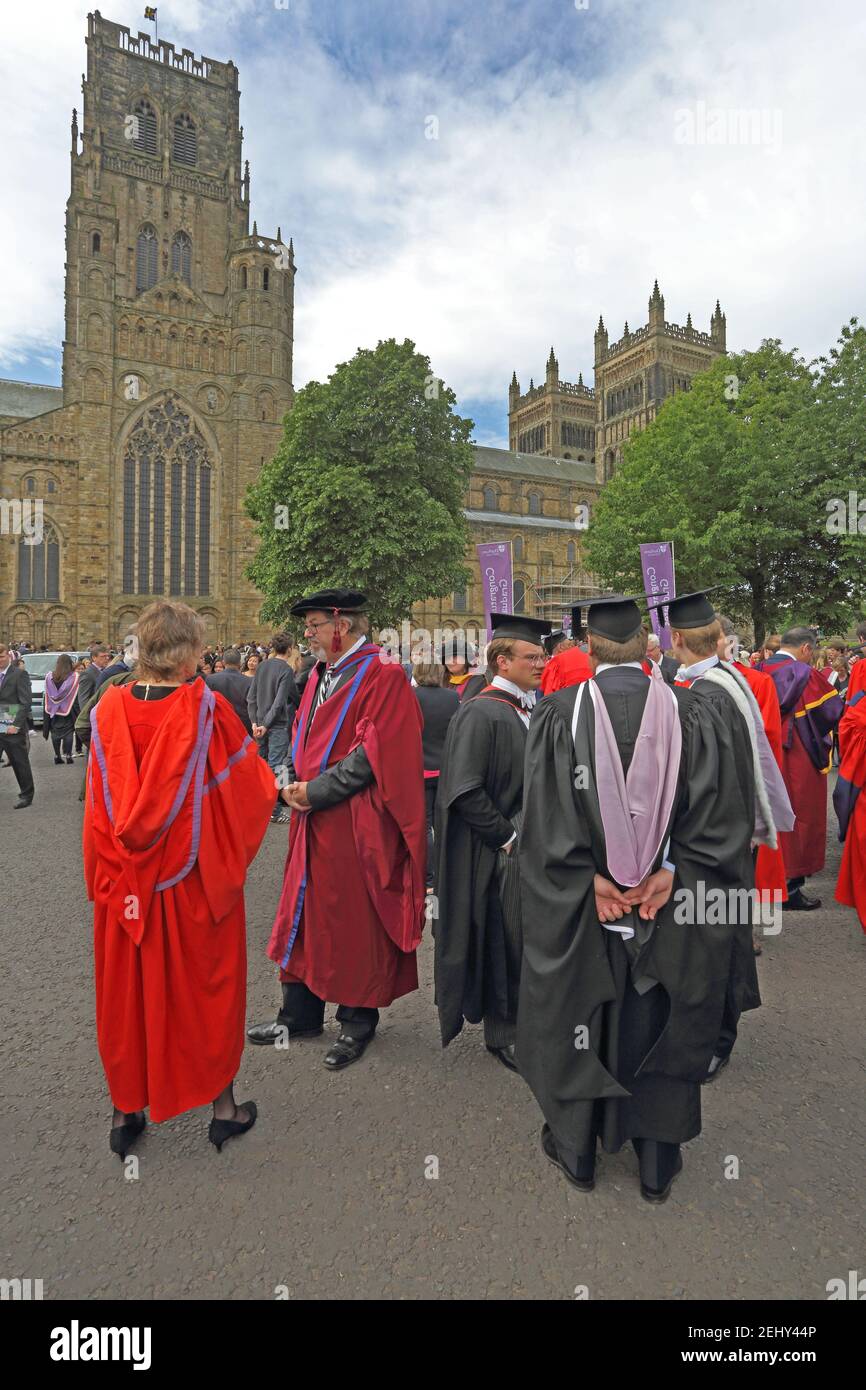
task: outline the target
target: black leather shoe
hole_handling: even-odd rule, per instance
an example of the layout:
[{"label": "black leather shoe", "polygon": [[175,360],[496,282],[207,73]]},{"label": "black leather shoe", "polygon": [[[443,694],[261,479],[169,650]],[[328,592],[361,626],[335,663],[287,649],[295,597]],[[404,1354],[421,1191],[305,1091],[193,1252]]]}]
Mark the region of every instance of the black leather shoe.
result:
[{"label": "black leather shoe", "polygon": [[248,1116],[247,1121],[231,1120],[221,1120],[214,1117],[210,1122],[208,1136],[210,1142],[221,1152],[222,1147],[228,1138],[239,1136],[249,1131],[255,1123],[257,1118],[257,1108],[255,1102],[247,1101],[234,1108],[236,1116],[241,1109],[246,1109]]},{"label": "black leather shoe", "polygon": [[[592,1191],[595,1185],[594,1170],[594,1162],[592,1166],[588,1160],[583,1160],[585,1167],[583,1176],[577,1176],[571,1172],[559,1156],[555,1140],[549,1126],[544,1124],[541,1135],[541,1144],[542,1150],[550,1162],[560,1170],[571,1185],[581,1191],[586,1192]],[[588,1175],[591,1166],[593,1170],[592,1176]]]},{"label": "black leather shoe", "polygon": [[247,1037],[254,1045],[275,1045],[278,1041],[282,1042],[286,1037],[287,1030],[289,1040],[314,1037],[323,1034],[323,1024],[312,1028],[300,1028],[290,1020],[278,1016],[274,1022],[254,1026],[247,1030]]},{"label": "black leather shoe", "polygon": [[374,1032],[361,1039],[356,1039],[341,1033],[324,1057],[324,1065],[331,1070],[340,1070],[350,1065],[361,1057],[374,1036]]},{"label": "black leather shoe", "polygon": [[728,1064],[730,1060],[730,1053],[726,1056],[721,1058],[715,1055],[712,1057],[707,1074],[703,1079],[701,1084],[707,1084],[712,1082],[717,1078],[719,1074]]},{"label": "black leather shoe", "polygon": [[487,1045],[487,1051],[496,1057],[505,1067],[514,1072],[518,1072],[515,1056],[515,1044],[510,1044],[500,1048]]},{"label": "black leather shoe", "polygon": [[12,809],[21,809],[31,806],[33,798],[26,798],[19,796],[19,798]]},{"label": "black leather shoe", "polygon": [[804,893],[802,889],[798,889],[790,893],[787,901],[783,906],[784,909],[795,911],[812,911],[820,908],[822,904],[820,899],[812,897]]},{"label": "black leather shoe", "polygon": [[674,1181],[683,1168],[682,1155],[679,1153],[673,1175],[665,1188],[659,1190],[651,1188],[641,1182],[640,1189],[642,1197],[649,1203],[658,1204],[664,1203],[668,1199]]}]

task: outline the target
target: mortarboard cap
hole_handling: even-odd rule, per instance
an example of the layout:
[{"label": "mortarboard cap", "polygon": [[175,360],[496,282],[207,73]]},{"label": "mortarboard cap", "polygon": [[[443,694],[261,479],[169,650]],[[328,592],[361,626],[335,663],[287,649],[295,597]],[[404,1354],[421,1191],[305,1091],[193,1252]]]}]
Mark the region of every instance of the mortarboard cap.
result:
[{"label": "mortarboard cap", "polygon": [[491,627],[493,631],[493,638],[508,638],[525,641],[534,645],[541,645],[543,638],[549,634],[551,626],[549,621],[514,614],[494,613],[491,617]]},{"label": "mortarboard cap", "polygon": [[[663,623],[669,627],[686,630],[709,626],[718,616],[707,596],[723,586],[715,585],[707,589],[673,597],[656,598],[648,602],[648,608],[659,610]],[[665,608],[667,612],[667,621],[664,617]]]},{"label": "mortarboard cap", "polygon": [[[572,628],[573,634],[584,628],[588,633],[593,633],[618,643],[624,643],[636,635],[641,629],[642,619],[640,611],[634,598],[620,595],[609,595],[577,605],[572,610]],[[588,610],[585,623],[581,624],[581,613],[584,609]]]},{"label": "mortarboard cap", "polygon": [[361,592],[347,589],[332,589],[311,594],[295,603],[289,610],[292,615],[301,616],[310,611],[319,611],[335,613],[348,613],[365,611],[367,604],[367,596]]}]

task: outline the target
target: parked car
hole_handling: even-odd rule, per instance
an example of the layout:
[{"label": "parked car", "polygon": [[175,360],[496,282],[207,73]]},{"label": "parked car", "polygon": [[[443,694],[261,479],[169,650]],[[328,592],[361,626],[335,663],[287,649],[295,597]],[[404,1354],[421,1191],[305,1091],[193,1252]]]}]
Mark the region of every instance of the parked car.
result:
[{"label": "parked car", "polygon": [[[24,666],[30,676],[32,691],[31,718],[35,726],[41,727],[43,722],[45,677],[54,670],[58,657],[63,653],[59,652],[27,652],[23,657]],[[75,663],[89,656],[89,652],[68,651],[67,653]]]}]

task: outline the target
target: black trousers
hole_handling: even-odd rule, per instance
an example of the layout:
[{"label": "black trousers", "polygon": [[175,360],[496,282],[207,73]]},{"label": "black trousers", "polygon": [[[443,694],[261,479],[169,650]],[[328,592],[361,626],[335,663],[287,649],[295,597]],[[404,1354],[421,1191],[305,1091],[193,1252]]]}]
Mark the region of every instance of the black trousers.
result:
[{"label": "black trousers", "polygon": [[806,878],[803,876],[790,879],[787,880],[787,890],[789,895],[798,890],[802,889],[806,882]]},{"label": "black trousers", "polygon": [[[282,985],[283,1003],[278,1020],[301,1031],[311,1030],[322,1025],[324,1017],[325,1001],[318,997],[301,982],[293,982]],[[340,1004],[335,1018],[342,1024],[341,1032],[354,1039],[359,1040],[369,1037],[374,1033],[380,1017],[378,1009],[355,1006],[347,1006]]]},{"label": "black trousers", "polygon": [[72,753],[73,736],[73,732],[71,731],[60,736],[54,735],[52,732],[51,740],[54,750],[55,758],[62,756],[70,757]]},{"label": "black trousers", "polygon": [[34,784],[29,757],[29,743],[27,729],[23,729],[13,735],[6,734],[0,735],[0,746],[6,754],[13,769],[18,785],[21,797],[32,801],[34,794]]}]

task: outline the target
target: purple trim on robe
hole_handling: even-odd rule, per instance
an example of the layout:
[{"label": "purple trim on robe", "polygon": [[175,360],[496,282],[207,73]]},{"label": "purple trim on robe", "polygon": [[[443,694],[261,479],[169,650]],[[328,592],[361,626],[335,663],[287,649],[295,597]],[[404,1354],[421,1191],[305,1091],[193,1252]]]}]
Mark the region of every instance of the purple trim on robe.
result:
[{"label": "purple trim on robe", "polygon": [[[203,747],[206,758],[212,732],[212,714],[215,704],[215,694],[204,684],[199,710],[196,741],[167,819],[152,841],[144,849],[149,850],[155,846],[174,822],[186,797],[193,774],[201,760],[200,755]],[[204,724],[210,715],[206,733]]]},{"label": "purple trim on robe", "polygon": [[241,746],[229,759],[224,769],[209,780],[202,789],[206,796],[212,788],[220,783],[227,778],[233,765],[241,759],[245,754],[249,746],[254,742],[250,736],[246,736]]},{"label": "purple trim on robe", "polygon": [[182,869],[170,879],[157,883],[155,887],[156,892],[164,891],[174,886],[187,876],[197,859],[201,830],[201,813],[204,790],[204,776],[213,727],[214,694],[205,685],[202,700],[202,707],[207,703],[207,715],[206,728],[202,728],[203,719],[200,711],[199,724],[198,757],[194,772],[193,789],[193,817],[190,850],[188,857]]},{"label": "purple trim on robe", "polygon": [[[326,770],[327,762],[334,744],[345,720],[349,708],[354,698],[361,681],[373,658],[372,654],[361,663],[349,689],[348,696],[337,720],[335,729],[324,753],[320,766],[320,774]],[[285,970],[291,956],[299,928],[301,915],[307,886],[307,873],[306,868],[299,889],[298,898],[293,915],[292,925],[284,956],[281,961],[281,967]],[[354,660],[346,665],[355,664]],[[307,848],[305,843],[305,853]]]},{"label": "purple trim on robe", "polygon": [[107,773],[107,769],[103,747],[98,727],[97,713],[99,705],[94,705],[90,713],[90,719],[92,742],[92,747],[95,752],[102,780],[104,798],[108,817],[110,824],[114,826],[113,807]]},{"label": "purple trim on robe", "polygon": [[44,696],[44,704],[45,712],[51,717],[68,715],[74,703],[78,691],[79,677],[78,672],[72,671],[69,675],[61,684],[59,688],[55,684],[52,673],[48,673],[45,679]]}]

